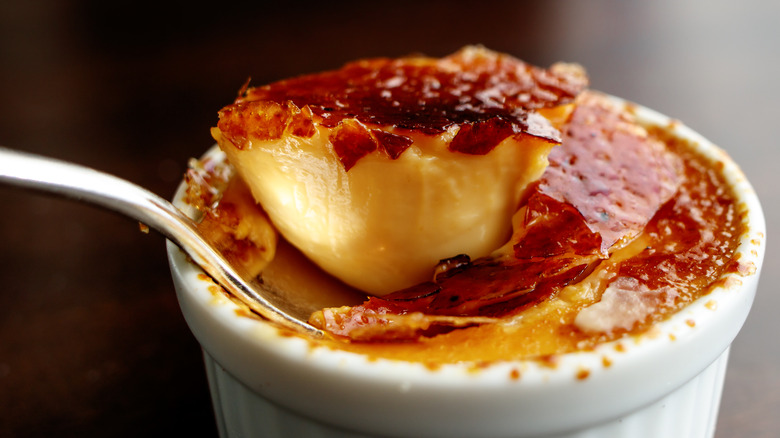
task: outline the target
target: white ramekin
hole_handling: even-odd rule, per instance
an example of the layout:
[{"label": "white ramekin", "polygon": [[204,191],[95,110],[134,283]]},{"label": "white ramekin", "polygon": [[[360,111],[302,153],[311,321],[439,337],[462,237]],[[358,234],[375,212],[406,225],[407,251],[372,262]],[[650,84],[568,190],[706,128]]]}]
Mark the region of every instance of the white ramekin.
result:
[{"label": "white ramekin", "polygon": [[765,224],[760,204],[747,179],[725,153],[688,128],[646,108],[635,107],[642,122],[668,127],[674,134],[688,140],[704,155],[723,164],[723,173],[747,212],[747,230],[737,251],[740,262],[756,267],[749,275],[728,274],[714,290],[645,334],[599,345],[595,350],[559,355],[552,364],[532,360],[504,362],[477,367],[472,364],[452,364],[433,369],[418,363],[373,359],[357,354],[317,347],[298,337],[281,335],[272,324],[244,316],[233,302],[213,291],[213,283],[174,246],[169,244],[168,255],[180,305],[187,323],[202,346],[220,435],[226,437],[565,437],[570,438],[603,437],[712,437],[714,432],[730,345],[748,314],[756,290],[765,247]]}]

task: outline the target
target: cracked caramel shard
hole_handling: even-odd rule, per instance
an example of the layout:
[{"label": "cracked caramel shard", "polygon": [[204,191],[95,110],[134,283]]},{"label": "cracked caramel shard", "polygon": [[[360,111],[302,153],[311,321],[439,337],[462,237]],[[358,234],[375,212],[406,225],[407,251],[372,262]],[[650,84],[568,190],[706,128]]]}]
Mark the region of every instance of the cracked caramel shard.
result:
[{"label": "cracked caramel shard", "polygon": [[485,256],[504,243],[511,233],[511,218],[532,183],[544,173],[551,148],[561,142],[559,127],[568,119],[574,99],[587,85],[587,78],[579,66],[560,64],[544,70],[480,47],[468,47],[446,58],[414,57],[357,61],[334,71],[303,76],[245,90],[234,103],[220,110],[220,120],[211,133],[281,234],[320,267],[346,283],[373,295],[383,295],[430,279],[431,270],[442,259],[465,253],[474,259]]}]

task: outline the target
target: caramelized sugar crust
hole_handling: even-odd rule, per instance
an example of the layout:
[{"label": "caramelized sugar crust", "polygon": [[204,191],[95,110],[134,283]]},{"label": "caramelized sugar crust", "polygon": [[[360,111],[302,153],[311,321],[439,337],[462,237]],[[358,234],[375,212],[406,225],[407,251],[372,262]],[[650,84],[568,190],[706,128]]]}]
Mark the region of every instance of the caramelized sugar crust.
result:
[{"label": "caramelized sugar crust", "polygon": [[606,102],[603,96],[590,92],[582,95],[578,103],[581,108],[566,126],[564,136],[565,147],[553,149],[549,158],[550,164],[542,177],[538,192],[549,196],[559,203],[575,206],[590,230],[601,237],[599,252],[603,257],[613,246],[627,243],[639,234],[661,205],[671,198],[677,190],[681,180],[682,162],[660,140],[650,137],[647,132],[636,124],[630,113]]},{"label": "caramelized sugar crust", "polygon": [[[632,278],[640,283],[647,318],[656,310],[673,309],[683,293],[687,303],[719,275],[734,251],[737,221],[734,204],[725,190],[700,161],[691,162],[685,167],[677,154],[634,122],[630,113],[594,93],[586,93],[579,101],[570,121],[564,129],[563,143],[550,157],[551,163],[521,213],[511,244],[511,255],[502,252],[472,261],[463,258],[447,261],[445,269],[429,282],[379,298],[373,297],[359,306],[327,309],[313,315],[311,322],[333,334],[361,341],[415,339],[481,323],[479,317],[507,317],[553,297],[565,287],[578,282],[600,269],[606,269],[601,290],[617,278]],[[641,235],[647,247],[622,263],[604,265],[610,254],[623,248]]]},{"label": "caramelized sugar crust", "polygon": [[330,136],[334,149],[347,169],[368,153],[379,150],[395,159],[413,143],[410,134],[438,135],[457,126],[458,130],[449,146],[451,150],[468,154],[486,154],[507,137],[529,135],[554,143],[560,140],[559,132],[536,111],[570,103],[587,85],[587,78],[582,68],[569,64],[557,64],[548,69],[538,68],[510,56],[496,53],[480,47],[467,47],[452,55],[438,59],[417,56],[397,59],[379,58],[349,63],[339,70],[308,75],[247,89],[234,103],[220,111],[219,129],[239,150],[250,146],[251,139],[270,140],[289,134],[307,137],[313,136],[315,123],[332,129]]}]

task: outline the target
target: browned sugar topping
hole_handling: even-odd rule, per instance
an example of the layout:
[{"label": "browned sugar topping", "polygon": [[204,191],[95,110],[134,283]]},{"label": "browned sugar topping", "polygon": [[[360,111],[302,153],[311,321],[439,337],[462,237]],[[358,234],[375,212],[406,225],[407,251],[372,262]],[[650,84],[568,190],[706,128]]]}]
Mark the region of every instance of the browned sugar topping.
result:
[{"label": "browned sugar topping", "polygon": [[[597,94],[583,94],[565,129],[564,141],[550,157],[551,164],[528,199],[524,226],[526,233],[513,242],[514,258],[487,257],[474,260],[454,259],[431,281],[381,297],[373,297],[361,305],[324,310],[310,321],[333,334],[357,341],[409,341],[480,323],[475,317],[500,317],[513,314],[552,297],[566,285],[578,282],[614,245],[644,232],[648,246],[638,254],[616,264],[617,278],[625,277],[637,283],[632,289],[655,291],[644,295],[645,307],[658,309],[636,325],[645,328],[707,292],[710,284],[724,273],[738,269],[730,262],[735,250],[740,222],[732,195],[713,166],[690,152],[683,142],[653,130],[649,135],[628,117],[628,113]],[[571,335],[591,339],[571,326]],[[424,317],[402,318],[420,312]],[[442,314],[454,319],[437,319]]]},{"label": "browned sugar topping", "polygon": [[513,57],[470,46],[450,56],[439,59],[412,57],[395,59],[381,58],[352,62],[337,70],[303,76],[249,89],[231,105],[220,111],[219,128],[237,148],[244,148],[248,138],[273,139],[288,133],[305,137],[313,135],[312,121],[333,129],[331,140],[345,167],[349,168],[361,157],[378,149],[396,159],[411,143],[404,130],[435,136],[457,125],[460,129],[450,145],[450,150],[472,154],[485,154],[509,136],[526,134],[559,143],[559,134],[548,121],[533,111],[571,102],[588,84],[583,69],[570,65],[558,65],[546,70],[532,66]]}]

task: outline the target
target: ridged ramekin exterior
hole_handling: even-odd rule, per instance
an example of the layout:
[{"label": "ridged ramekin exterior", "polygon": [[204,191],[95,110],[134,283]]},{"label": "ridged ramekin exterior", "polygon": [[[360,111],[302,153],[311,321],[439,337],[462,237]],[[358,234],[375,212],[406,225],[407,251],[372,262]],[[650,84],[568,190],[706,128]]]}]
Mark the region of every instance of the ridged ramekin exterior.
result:
[{"label": "ridged ramekin exterior", "polygon": [[[722,389],[728,360],[728,349],[702,372],[691,380],[656,402],[638,409],[614,420],[589,426],[579,430],[544,436],[550,438],[712,438],[714,434]],[[303,437],[318,438],[373,438],[377,437],[341,429],[311,419],[274,404],[242,384],[213,359],[209,354],[204,352],[204,357],[220,438],[253,437],[276,438]],[[530,437],[521,430],[517,430],[517,437]]]}]

